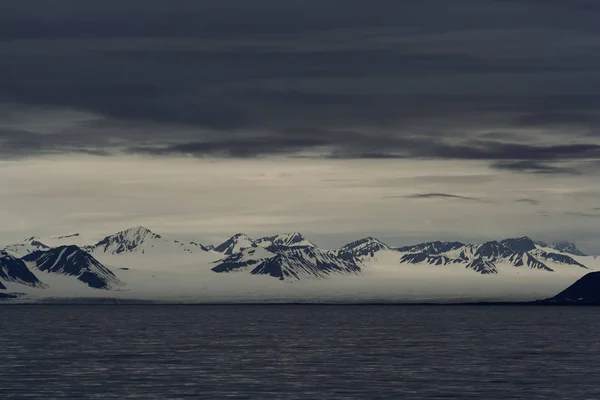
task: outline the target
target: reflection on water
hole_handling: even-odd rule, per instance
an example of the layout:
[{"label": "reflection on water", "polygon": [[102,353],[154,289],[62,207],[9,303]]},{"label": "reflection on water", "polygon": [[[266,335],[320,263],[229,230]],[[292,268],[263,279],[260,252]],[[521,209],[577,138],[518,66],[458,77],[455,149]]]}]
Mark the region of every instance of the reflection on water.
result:
[{"label": "reflection on water", "polygon": [[597,338],[600,326],[597,308],[481,306],[92,306],[46,306],[0,306],[0,357],[2,364],[0,391],[2,398],[116,398],[163,399],[167,398],[312,399],[417,399],[428,398],[493,399],[597,399],[600,379],[600,342]]}]

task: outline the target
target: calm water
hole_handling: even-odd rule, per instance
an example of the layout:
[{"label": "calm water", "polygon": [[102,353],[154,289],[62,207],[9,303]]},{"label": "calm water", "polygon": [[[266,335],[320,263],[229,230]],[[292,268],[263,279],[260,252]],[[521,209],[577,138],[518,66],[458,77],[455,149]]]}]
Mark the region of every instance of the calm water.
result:
[{"label": "calm water", "polygon": [[480,306],[125,306],[0,306],[0,398],[137,398],[142,399],[189,398],[212,399],[230,398],[249,399],[515,399],[597,399],[600,393],[600,308]]}]

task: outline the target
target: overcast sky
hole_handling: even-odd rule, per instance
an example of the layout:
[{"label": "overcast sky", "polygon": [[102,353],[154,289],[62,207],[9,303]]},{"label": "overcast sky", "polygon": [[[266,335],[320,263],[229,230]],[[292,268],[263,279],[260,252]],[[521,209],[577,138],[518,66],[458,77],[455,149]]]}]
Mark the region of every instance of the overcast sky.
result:
[{"label": "overcast sky", "polygon": [[157,231],[215,243],[240,230],[252,235],[299,230],[321,245],[331,247],[369,234],[398,245],[436,238],[474,241],[527,234],[545,240],[572,239],[587,251],[600,253],[600,234],[600,4],[595,0],[369,0],[255,0],[154,1],[2,0],[0,10],[0,244],[28,236],[88,231],[98,235],[140,224]]}]

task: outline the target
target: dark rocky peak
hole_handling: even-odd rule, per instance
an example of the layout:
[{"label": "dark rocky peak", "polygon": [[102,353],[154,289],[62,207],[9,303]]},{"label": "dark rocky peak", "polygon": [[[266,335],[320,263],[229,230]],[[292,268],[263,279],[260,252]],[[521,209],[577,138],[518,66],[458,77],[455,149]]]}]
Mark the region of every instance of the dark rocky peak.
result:
[{"label": "dark rocky peak", "polygon": [[522,253],[528,252],[537,249],[534,241],[528,237],[524,236],[525,237],[513,238],[506,238],[499,243],[515,252]]},{"label": "dark rocky peak", "polygon": [[545,264],[530,254],[528,253],[519,253],[515,252],[509,259],[513,266],[518,267],[526,267],[532,269],[542,270],[544,271],[553,272],[553,270]]},{"label": "dark rocky peak", "polygon": [[310,246],[270,246],[266,248],[260,247],[247,249],[220,260],[212,270],[218,273],[249,270],[251,275],[267,275],[283,280],[320,279],[332,274],[355,274],[361,272],[361,267],[356,261],[339,257],[332,253]]},{"label": "dark rocky peak", "polygon": [[78,233],[74,233],[69,235],[59,236],[52,239],[66,239],[71,238],[78,237],[81,235]]},{"label": "dark rocky peak", "polygon": [[[197,247],[205,251],[210,251],[214,249],[214,246],[212,245],[205,245],[195,242],[191,241],[193,242],[189,242],[190,245],[196,247]],[[174,242],[178,243],[180,242],[176,241]]]},{"label": "dark rocky peak", "polygon": [[34,287],[45,287],[42,283],[29,269],[23,260],[14,257],[8,253],[0,250],[0,278],[5,282],[14,282]]},{"label": "dark rocky peak", "polygon": [[33,264],[35,268],[41,271],[76,277],[80,281],[92,288],[101,289],[109,289],[122,284],[112,272],[87,252],[75,245],[69,245],[67,246],[62,246],[45,251],[39,251],[23,257],[23,260]]},{"label": "dark rocky peak", "polygon": [[535,257],[561,264],[570,265],[583,268],[588,269],[586,266],[578,262],[568,255],[556,253],[547,252],[541,249],[535,250]]},{"label": "dark rocky peak", "polygon": [[574,243],[567,241],[559,241],[561,242],[556,242],[549,245],[549,247],[560,252],[567,253],[572,255],[581,256],[586,256],[586,254],[579,250]]},{"label": "dark rocky peak", "polygon": [[600,272],[591,272],[584,276],[559,294],[549,299],[542,301],[542,303],[557,304],[571,304],[594,305],[600,305]]},{"label": "dark rocky peak", "polygon": [[481,257],[477,257],[479,258],[474,259],[467,264],[465,268],[471,269],[484,275],[493,274],[497,274],[498,271],[494,263]]},{"label": "dark rocky peak", "polygon": [[497,241],[488,241],[478,246],[474,254],[477,257],[482,257],[491,260],[489,259],[496,260],[494,259],[509,257],[514,254],[514,251],[506,247]]}]

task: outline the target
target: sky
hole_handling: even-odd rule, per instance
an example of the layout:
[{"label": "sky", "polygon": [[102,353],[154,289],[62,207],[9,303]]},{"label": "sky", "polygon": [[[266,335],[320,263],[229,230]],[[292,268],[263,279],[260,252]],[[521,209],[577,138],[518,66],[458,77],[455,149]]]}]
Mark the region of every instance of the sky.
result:
[{"label": "sky", "polygon": [[84,2],[76,0],[3,0],[0,7],[0,243],[10,243],[32,235],[66,234],[83,231],[100,236],[139,224],[160,232],[215,244],[240,231],[254,236],[299,230],[319,245],[330,248],[364,236],[375,236],[395,246],[435,239],[477,241],[527,235],[546,241],[571,239],[588,252],[600,254],[600,4],[594,0],[372,0],[291,0],[120,1]]}]

